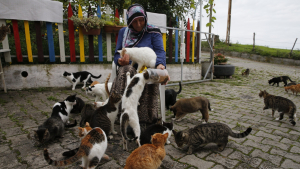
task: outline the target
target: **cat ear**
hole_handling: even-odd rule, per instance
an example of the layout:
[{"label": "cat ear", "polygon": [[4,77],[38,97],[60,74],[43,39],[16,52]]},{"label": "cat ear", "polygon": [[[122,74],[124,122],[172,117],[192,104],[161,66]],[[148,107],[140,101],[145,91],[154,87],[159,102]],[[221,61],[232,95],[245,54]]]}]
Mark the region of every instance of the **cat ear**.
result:
[{"label": "cat ear", "polygon": [[118,53],[121,53],[123,51],[121,50],[117,50]]},{"label": "cat ear", "polygon": [[174,130],[172,130],[172,132],[174,135],[174,136],[178,133]]},{"label": "cat ear", "polygon": [[85,127],[90,127],[89,123],[87,122],[86,121]]},{"label": "cat ear", "polygon": [[166,133],[163,135],[166,140],[168,137],[169,133]]},{"label": "cat ear", "polygon": [[182,133],[182,141],[186,136],[186,134],[184,133]]},{"label": "cat ear", "polygon": [[44,136],[48,135],[49,132],[48,129],[46,129],[44,135]]}]

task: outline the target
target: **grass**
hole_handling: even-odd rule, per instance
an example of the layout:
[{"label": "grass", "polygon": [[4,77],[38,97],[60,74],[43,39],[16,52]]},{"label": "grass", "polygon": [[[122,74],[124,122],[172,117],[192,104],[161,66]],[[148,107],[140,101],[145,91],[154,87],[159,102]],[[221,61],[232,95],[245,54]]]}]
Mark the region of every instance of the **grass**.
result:
[{"label": "grass", "polygon": [[47,99],[47,100],[52,101],[58,101],[58,99],[53,96],[49,96]]},{"label": "grass", "polygon": [[[253,49],[253,45],[243,45],[238,43],[234,44],[230,44],[228,45],[221,41],[222,42],[216,42],[214,48],[215,46],[215,53],[234,52],[246,53],[259,55],[272,57],[285,58],[289,58],[293,59],[300,60],[300,50],[293,50],[293,52],[291,56],[290,55],[290,49],[286,49],[270,48],[266,46],[255,46],[254,51]],[[204,48],[209,46],[208,45],[207,42],[205,42],[201,43],[203,44]]]}]

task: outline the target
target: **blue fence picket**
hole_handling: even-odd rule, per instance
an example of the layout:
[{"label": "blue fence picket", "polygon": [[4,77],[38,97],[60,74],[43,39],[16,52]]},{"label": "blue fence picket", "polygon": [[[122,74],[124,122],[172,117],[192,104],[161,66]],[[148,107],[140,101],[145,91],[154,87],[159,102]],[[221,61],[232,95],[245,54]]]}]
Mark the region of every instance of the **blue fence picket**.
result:
[{"label": "blue fence picket", "polygon": [[[99,36],[98,34],[98,42],[99,56],[99,61],[103,62],[103,55],[102,40],[102,34],[103,30],[102,28]],[[100,6],[98,6],[97,11],[97,15],[100,19],[101,17],[101,13]]]},{"label": "blue fence picket", "polygon": [[53,34],[52,27],[52,23],[50,22],[46,22],[47,34],[48,43],[49,49],[49,56],[50,62],[55,62],[55,56],[54,43]]}]

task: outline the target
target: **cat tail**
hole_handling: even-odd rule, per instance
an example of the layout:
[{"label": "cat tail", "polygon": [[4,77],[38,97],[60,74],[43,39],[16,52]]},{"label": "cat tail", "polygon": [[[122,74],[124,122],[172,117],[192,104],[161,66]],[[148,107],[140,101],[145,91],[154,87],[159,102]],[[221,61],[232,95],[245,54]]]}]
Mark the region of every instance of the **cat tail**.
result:
[{"label": "cat tail", "polygon": [[294,127],[296,125],[296,121],[295,123],[296,117],[296,107],[294,107],[290,110],[289,114],[291,114],[289,117],[289,121]]},{"label": "cat tail", "polygon": [[66,166],[71,164],[74,163],[80,159],[85,155],[84,151],[79,150],[76,154],[68,159],[59,161],[52,160],[49,156],[48,150],[45,147],[44,152],[44,158],[47,162],[49,165],[58,166]]},{"label": "cat tail", "polygon": [[68,128],[75,127],[77,125],[77,121],[75,120],[76,121],[72,124],[65,124],[65,127]]},{"label": "cat tail", "polygon": [[291,80],[289,76],[288,78],[291,82],[295,82]]},{"label": "cat tail", "polygon": [[127,129],[129,121],[129,117],[128,113],[124,113],[121,118],[121,125],[120,123],[121,127],[121,133],[122,137],[126,139],[127,140],[131,141],[135,141],[138,137],[132,138],[134,139],[129,139],[127,135]]},{"label": "cat tail", "polygon": [[105,82],[105,89],[108,96],[110,96],[110,93],[108,87],[108,82],[110,78],[111,74],[110,72]]},{"label": "cat tail", "polygon": [[92,74],[91,73],[91,77],[98,79],[99,78],[103,75],[100,74],[99,76],[95,76]]},{"label": "cat tail", "polygon": [[182,89],[181,82],[179,82],[179,87],[180,87],[178,92],[176,93],[179,94],[180,93]]},{"label": "cat tail", "polygon": [[232,132],[231,128],[229,134],[231,137],[238,138],[242,138],[248,136],[252,130],[252,129],[250,126],[245,132],[241,133],[236,133]]},{"label": "cat tail", "polygon": [[71,157],[75,155],[79,149],[80,148],[77,148],[75,149],[63,152],[62,155],[63,156],[67,157]]}]

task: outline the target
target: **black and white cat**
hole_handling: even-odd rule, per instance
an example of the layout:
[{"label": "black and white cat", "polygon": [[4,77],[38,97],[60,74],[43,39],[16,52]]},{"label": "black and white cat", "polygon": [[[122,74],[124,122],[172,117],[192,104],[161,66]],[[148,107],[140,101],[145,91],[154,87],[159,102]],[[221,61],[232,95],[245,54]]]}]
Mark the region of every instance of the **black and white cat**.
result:
[{"label": "black and white cat", "polygon": [[[100,101],[100,97],[101,99],[102,97],[103,101],[107,100],[107,99],[109,96],[105,90],[105,85],[104,83],[102,84],[95,84],[94,86],[90,86],[86,88],[86,93],[87,95],[96,96],[95,101],[96,102]],[[109,92],[110,91],[112,86],[112,82],[110,82],[106,85],[108,85]]]},{"label": "black and white cat", "polygon": [[70,113],[73,108],[73,107],[76,103],[76,94],[74,95],[69,96],[62,102],[58,102],[54,104],[52,111],[51,117],[58,117],[62,119],[63,123],[65,123],[65,124],[69,121],[69,117]]},{"label": "black and white cat", "polygon": [[169,108],[169,106],[173,106],[176,102],[177,95],[181,92],[182,86],[181,87],[181,82],[179,82],[179,86],[180,88],[178,92],[177,91],[176,93],[174,89],[166,89],[165,92],[165,105],[168,110]]},{"label": "black and white cat", "polygon": [[[120,127],[123,145],[123,150],[124,150],[128,151],[127,144],[127,140],[136,140],[136,142],[139,147],[141,146],[139,136],[140,138],[141,131],[137,109],[139,102],[138,102],[141,96],[144,89],[145,84],[150,81],[150,76],[147,70],[146,72],[135,74],[130,80],[130,73],[128,72],[126,73],[127,79],[127,85],[124,92],[122,99],[122,113],[120,119]],[[136,137],[132,139],[129,139],[127,135],[127,128],[129,124],[131,126]]]},{"label": "black and white cat", "polygon": [[83,89],[85,88],[87,83],[90,84],[94,83],[93,82],[91,79],[91,77],[92,77],[97,79],[101,77],[101,73],[99,76],[95,76],[91,74],[92,73],[86,71],[82,71],[74,73],[70,73],[66,71],[63,73],[63,77],[67,79],[69,82],[73,84],[72,89],[73,90],[75,90],[76,85],[81,82],[85,83],[84,84]]},{"label": "black and white cat", "polygon": [[140,141],[141,145],[146,144],[151,144],[151,136],[156,133],[160,133],[163,134],[168,133],[167,144],[170,144],[170,142],[169,140],[171,136],[173,128],[173,123],[162,122],[162,124],[155,124],[151,125],[145,129],[142,133],[140,137]]}]

